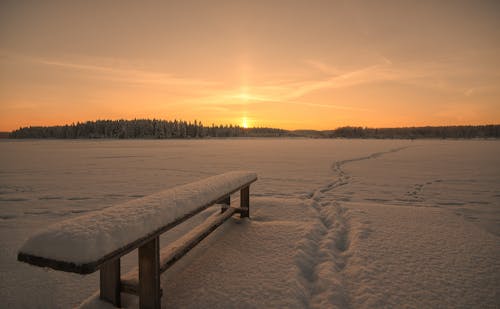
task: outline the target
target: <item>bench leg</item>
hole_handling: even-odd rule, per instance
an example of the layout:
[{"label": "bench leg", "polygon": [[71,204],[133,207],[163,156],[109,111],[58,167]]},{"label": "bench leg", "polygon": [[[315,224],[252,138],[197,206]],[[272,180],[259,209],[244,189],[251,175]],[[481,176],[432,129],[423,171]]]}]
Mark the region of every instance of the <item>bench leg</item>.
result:
[{"label": "bench leg", "polygon": [[230,206],[230,196],[227,196],[227,197],[219,201],[219,202],[221,205],[221,213],[225,212]]},{"label": "bench leg", "polygon": [[116,307],[121,307],[120,290],[120,259],[118,259],[104,263],[100,269],[100,299],[104,300],[111,303]]},{"label": "bench leg", "polygon": [[158,309],[161,306],[160,301],[160,276],[159,253],[159,237],[156,237],[139,248],[139,301],[141,309],[150,308]]},{"label": "bench leg", "polygon": [[248,217],[249,217],[249,186],[246,187],[240,190],[240,206],[242,209],[240,216],[241,218]]}]

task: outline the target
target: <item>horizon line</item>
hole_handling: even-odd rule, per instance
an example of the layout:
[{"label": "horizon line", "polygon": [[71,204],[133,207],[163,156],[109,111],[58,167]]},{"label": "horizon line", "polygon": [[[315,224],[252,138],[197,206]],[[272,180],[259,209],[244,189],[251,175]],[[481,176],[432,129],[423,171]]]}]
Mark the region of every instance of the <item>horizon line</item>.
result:
[{"label": "horizon line", "polygon": [[102,119],[79,121],[70,123],[50,125],[34,125],[20,126],[19,128],[8,131],[0,130],[0,133],[10,133],[20,129],[32,127],[47,127],[70,126],[82,123],[104,121],[131,121],[138,120],[155,121],[176,122],[174,121],[190,123],[188,124],[201,123],[204,127],[219,126],[230,126],[242,128],[247,130],[252,129],[277,129],[285,131],[314,131],[318,132],[331,131],[343,128],[381,129],[394,129],[417,128],[429,128],[452,127],[470,127],[493,126],[500,126],[500,123],[476,124],[456,124],[444,125],[446,124],[438,125],[414,125],[392,126],[384,126],[378,127],[358,125],[345,125],[327,129],[312,129],[308,128],[298,129],[286,129],[278,127],[268,126],[257,126],[245,127],[239,124],[229,123],[211,123],[210,125],[206,125],[196,119],[192,120],[175,119],[147,118],[137,118],[127,119],[123,118],[111,119]]}]

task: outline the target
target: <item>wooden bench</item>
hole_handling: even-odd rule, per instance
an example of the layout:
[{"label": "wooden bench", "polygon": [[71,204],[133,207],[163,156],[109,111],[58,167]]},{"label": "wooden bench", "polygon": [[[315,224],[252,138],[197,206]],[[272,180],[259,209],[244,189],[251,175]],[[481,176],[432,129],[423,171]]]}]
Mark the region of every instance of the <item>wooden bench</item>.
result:
[{"label": "wooden bench", "polygon": [[[249,186],[258,179],[256,173],[236,171],[211,177],[192,183],[172,188],[155,194],[57,223],[28,239],[18,253],[18,260],[33,265],[82,274],[88,274],[100,270],[100,298],[118,307],[122,306],[120,292],[138,294],[140,308],[160,308],[161,289],[160,284],[160,274],[171,266],[203,239],[234,214],[239,213],[242,218],[249,217]],[[221,212],[214,214],[193,230],[160,251],[159,236],[165,232],[215,204],[222,204]],[[139,249],[139,266],[122,277],[120,271],[120,257],[137,248]],[[230,195],[240,190],[240,207],[231,207],[230,202]]]}]

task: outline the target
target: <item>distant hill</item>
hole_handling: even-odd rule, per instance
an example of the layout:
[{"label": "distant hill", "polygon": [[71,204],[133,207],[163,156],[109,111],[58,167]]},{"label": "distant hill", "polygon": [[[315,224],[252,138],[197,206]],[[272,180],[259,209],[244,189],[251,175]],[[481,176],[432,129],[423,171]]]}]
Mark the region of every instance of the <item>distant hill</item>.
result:
[{"label": "distant hill", "polygon": [[69,139],[98,138],[139,139],[152,139],[230,137],[297,137],[320,138],[356,138],[389,139],[450,138],[460,139],[479,138],[500,138],[500,125],[415,127],[387,128],[343,127],[332,130],[287,130],[276,128],[244,128],[237,125],[217,125],[205,126],[200,122],[173,121],[165,120],[136,119],[132,120],[103,120],[74,123],[70,125],[25,127],[8,133],[3,132],[3,138],[6,134],[11,138],[46,138]]}]

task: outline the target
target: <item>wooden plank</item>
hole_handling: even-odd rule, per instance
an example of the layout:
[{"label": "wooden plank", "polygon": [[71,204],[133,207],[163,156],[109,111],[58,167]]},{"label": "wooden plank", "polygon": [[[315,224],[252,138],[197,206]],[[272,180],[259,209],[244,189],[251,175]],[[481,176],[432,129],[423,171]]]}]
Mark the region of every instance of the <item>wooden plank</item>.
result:
[{"label": "wooden plank", "polygon": [[221,204],[221,213],[225,212],[230,206],[230,195],[228,195],[228,196],[220,200],[217,204]]},{"label": "wooden plank", "polygon": [[[184,236],[180,238],[161,250],[160,259],[160,273],[164,272],[206,237],[213,231],[233,215],[238,209],[231,206],[228,210],[221,214],[217,213],[208,218],[201,224]],[[121,288],[122,292],[132,294],[137,294],[138,289],[137,289],[139,281],[138,278],[138,273],[137,268],[122,276],[121,283]]]},{"label": "wooden plank", "polygon": [[250,212],[249,207],[250,207],[249,198],[249,190],[250,186],[249,185],[241,189],[240,194],[240,207],[242,210],[240,213],[240,218],[249,217]]},{"label": "wooden plank", "polygon": [[120,284],[120,259],[116,259],[105,263],[101,266],[100,271],[100,299],[104,300],[111,303],[116,307],[121,307],[121,300],[120,293],[121,289]]},{"label": "wooden plank", "polygon": [[161,272],[164,272],[200,242],[232,216],[235,212],[235,208],[230,207],[228,210],[218,216],[214,216],[212,220],[207,220],[180,239],[174,242],[172,246],[167,247],[167,250],[162,250],[160,266]]},{"label": "wooden plank", "polygon": [[122,256],[147,243],[165,232],[180,224],[216,203],[218,201],[249,185],[257,180],[256,178],[243,185],[228,192],[226,192],[210,202],[203,205],[173,222],[169,223],[149,234],[132,242],[127,245],[104,256],[96,261],[86,263],[78,264],[71,262],[45,258],[33,255],[27,253],[19,252],[17,257],[18,261],[25,262],[34,265],[44,267],[49,267],[53,269],[68,272],[72,272],[82,274],[87,274],[95,272],[97,270],[107,261],[117,259]]},{"label": "wooden plank", "polygon": [[158,309],[161,307],[160,300],[160,279],[159,256],[159,237],[157,237],[147,243],[139,247],[139,307],[142,309]]}]

